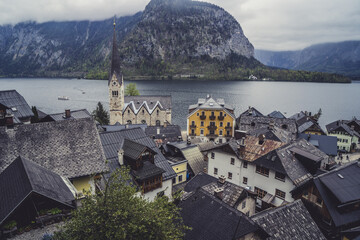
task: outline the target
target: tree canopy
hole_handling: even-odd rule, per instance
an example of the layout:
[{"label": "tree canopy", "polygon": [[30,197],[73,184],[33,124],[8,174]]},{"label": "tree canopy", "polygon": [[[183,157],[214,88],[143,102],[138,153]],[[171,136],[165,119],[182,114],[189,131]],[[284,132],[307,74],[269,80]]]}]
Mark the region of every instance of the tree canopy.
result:
[{"label": "tree canopy", "polygon": [[152,203],[138,195],[136,187],[131,184],[128,169],[123,168],[112,175],[106,183],[105,192],[94,195],[86,195],[82,202],[82,207],[74,211],[71,219],[66,222],[60,232],[55,233],[54,239],[71,239],[75,240],[86,239],[92,240],[113,239],[165,239],[180,239],[184,236],[184,232],[187,228],[183,223],[179,210],[166,196],[158,197]]},{"label": "tree canopy", "polygon": [[99,122],[102,125],[108,125],[110,121],[109,115],[107,111],[104,108],[101,102],[98,102],[96,109],[94,110],[92,114],[95,120]]},{"label": "tree canopy", "polygon": [[125,91],[125,95],[128,96],[136,96],[140,95],[140,94],[137,88],[135,83],[129,83],[126,87]]}]

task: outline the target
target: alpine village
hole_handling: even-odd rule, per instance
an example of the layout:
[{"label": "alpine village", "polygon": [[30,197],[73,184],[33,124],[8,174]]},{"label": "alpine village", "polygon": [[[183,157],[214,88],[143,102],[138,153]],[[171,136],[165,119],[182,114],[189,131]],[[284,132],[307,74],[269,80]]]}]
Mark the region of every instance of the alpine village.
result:
[{"label": "alpine village", "polygon": [[[172,95],[150,95],[128,94],[123,80],[122,57],[118,50],[116,23],[114,19],[107,89],[109,101],[108,113],[100,103],[96,113],[91,113],[86,109],[66,109],[58,113],[46,113],[29,105],[24,97],[16,90],[0,90],[0,239],[142,239],[233,240],[284,239],[288,240],[333,239],[339,240],[360,239],[360,119],[334,119],[323,129],[318,122],[322,112],[312,113],[300,108],[289,117],[272,108],[263,114],[251,105],[236,116],[235,106],[231,106],[222,98],[214,98],[209,94],[199,95],[198,100],[189,106],[187,116],[181,116],[186,123],[186,130],[172,123]],[[248,79],[253,80],[257,76],[251,75]],[[65,95],[58,100],[67,100]]]}]

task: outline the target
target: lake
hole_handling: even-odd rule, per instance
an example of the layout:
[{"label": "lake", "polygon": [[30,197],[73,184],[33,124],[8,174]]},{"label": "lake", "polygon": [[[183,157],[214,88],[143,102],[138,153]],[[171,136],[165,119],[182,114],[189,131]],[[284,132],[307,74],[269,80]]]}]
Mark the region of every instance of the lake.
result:
[{"label": "lake", "polygon": [[[136,83],[141,95],[172,95],[172,122],[181,126],[182,130],[186,130],[186,117],[188,113],[188,106],[197,102],[197,98],[205,98],[207,94],[211,94],[214,98],[224,98],[225,102],[235,107],[236,117],[250,106],[254,107],[264,114],[268,114],[274,110],[278,110],[288,117],[304,109],[315,114],[321,107],[323,114],[319,120],[322,127],[329,123],[338,119],[349,119],[354,116],[360,119],[360,81],[355,81],[350,84],[316,83],[280,82],[225,81],[221,82],[209,81],[126,81],[125,85],[131,82]],[[19,93],[23,95],[30,106],[34,106],[47,113],[63,112],[65,108],[72,110],[86,108],[89,112],[93,111],[99,101],[107,108],[109,103],[107,81],[101,80],[67,79],[57,79],[35,78],[31,79],[19,78],[14,79],[4,78],[0,80],[0,90],[16,89]],[[70,101],[59,101],[57,96],[68,96]]]}]

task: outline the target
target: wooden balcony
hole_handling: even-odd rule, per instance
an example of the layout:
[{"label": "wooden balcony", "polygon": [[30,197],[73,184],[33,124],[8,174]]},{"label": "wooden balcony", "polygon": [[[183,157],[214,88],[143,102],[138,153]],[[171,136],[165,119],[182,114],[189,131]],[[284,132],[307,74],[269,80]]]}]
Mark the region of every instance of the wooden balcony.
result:
[{"label": "wooden balcony", "polygon": [[200,115],[200,119],[203,120],[207,119],[206,118],[206,115]]},{"label": "wooden balcony", "polygon": [[217,128],[218,127],[214,125],[210,125],[206,127],[210,130],[216,130]]},{"label": "wooden balcony", "polygon": [[231,132],[232,128],[231,126],[225,126],[226,131],[227,130],[230,130]]},{"label": "wooden balcony", "polygon": [[215,120],[216,118],[216,116],[214,115],[212,115],[210,116],[209,117],[210,120]]},{"label": "wooden balcony", "polygon": [[224,121],[224,116],[218,116],[218,120],[222,121],[223,119]]},{"label": "wooden balcony", "polygon": [[143,188],[143,192],[146,193],[158,188],[161,188],[162,186],[162,182],[160,182],[153,184],[149,185],[145,185]]},{"label": "wooden balcony", "polygon": [[215,138],[219,136],[215,134],[214,134],[207,134],[206,137],[213,138]]},{"label": "wooden balcony", "polygon": [[191,124],[189,127],[192,128],[196,128],[198,126],[194,125]]}]

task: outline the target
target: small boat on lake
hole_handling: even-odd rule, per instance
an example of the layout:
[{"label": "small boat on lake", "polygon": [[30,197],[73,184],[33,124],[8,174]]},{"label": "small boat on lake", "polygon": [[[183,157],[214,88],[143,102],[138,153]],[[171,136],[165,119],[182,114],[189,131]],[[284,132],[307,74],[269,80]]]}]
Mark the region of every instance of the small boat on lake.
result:
[{"label": "small boat on lake", "polygon": [[68,100],[71,99],[67,96],[58,96],[58,100]]}]

